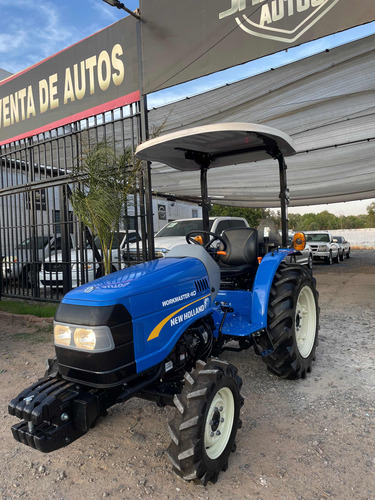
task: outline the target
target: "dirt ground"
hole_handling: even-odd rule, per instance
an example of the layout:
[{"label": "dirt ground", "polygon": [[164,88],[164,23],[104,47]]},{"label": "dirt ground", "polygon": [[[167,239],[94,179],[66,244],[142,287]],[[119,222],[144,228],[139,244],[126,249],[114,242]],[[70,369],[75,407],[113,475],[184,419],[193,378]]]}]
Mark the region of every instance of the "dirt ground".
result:
[{"label": "dirt ground", "polygon": [[237,365],[244,382],[242,392],[245,402],[242,412],[243,427],[237,434],[237,450],[231,454],[228,471],[221,473],[218,482],[205,487],[185,482],[175,476],[164,452],[170,441],[166,423],[173,415],[173,408],[159,409],[152,403],[137,399],[111,408],[108,417],[83,437],[64,449],[45,455],[18,443],[12,438],[10,427],[19,420],[7,414],[7,404],[13,397],[43,374],[45,358],[53,356],[51,326],[44,322],[33,322],[0,312],[0,437],[1,441],[0,494],[2,499],[57,499],[72,500],[108,498],[119,499],[154,498],[176,500],[216,500],[234,498],[257,500],[369,500],[375,497],[375,250],[355,250],[349,260],[330,266],[316,263],[314,271],[320,294],[321,319],[320,342],[313,371],[307,379],[298,381],[281,380],[268,373],[262,360],[251,351],[224,353],[222,357]]}]

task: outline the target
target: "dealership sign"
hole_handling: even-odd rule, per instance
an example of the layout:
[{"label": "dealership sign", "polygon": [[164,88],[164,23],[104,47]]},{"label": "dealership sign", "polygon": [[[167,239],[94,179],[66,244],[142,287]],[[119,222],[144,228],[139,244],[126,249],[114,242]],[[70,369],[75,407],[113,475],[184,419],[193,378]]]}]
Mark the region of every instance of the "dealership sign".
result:
[{"label": "dealership sign", "polygon": [[126,18],[28,69],[0,82],[0,144],[24,138],[133,102],[139,99],[135,24],[133,19]]},{"label": "dealership sign", "polygon": [[283,50],[293,46],[375,20],[375,0],[194,0],[160,0],[156,2],[152,0],[141,0],[141,12],[145,22],[143,26],[143,50],[145,74],[145,89],[148,93],[187,81]]},{"label": "dealership sign", "polygon": [[[225,69],[293,46],[375,20],[375,0],[245,0],[140,0],[142,37],[143,90],[146,94]],[[132,103],[139,99],[138,70],[137,23],[133,17],[129,16],[30,68],[0,82],[0,145],[27,137]]]},{"label": "dealership sign", "polygon": [[[219,13],[219,19],[223,19],[231,16],[241,29],[246,33],[263,38],[291,43],[297,41],[301,36],[322,19],[340,0],[273,0],[269,3],[264,0],[231,0],[231,7],[226,11]],[[260,5],[258,9],[252,8],[256,5]]]}]

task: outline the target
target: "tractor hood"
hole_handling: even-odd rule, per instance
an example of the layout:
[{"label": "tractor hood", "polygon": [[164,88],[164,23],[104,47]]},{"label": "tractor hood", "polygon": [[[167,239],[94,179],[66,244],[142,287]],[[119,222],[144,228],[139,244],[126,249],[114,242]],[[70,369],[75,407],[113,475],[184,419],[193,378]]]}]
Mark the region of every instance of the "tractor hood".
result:
[{"label": "tractor hood", "polygon": [[[107,387],[122,384],[128,379],[149,368],[166,358],[184,329],[198,319],[209,313],[211,309],[212,297],[209,275],[203,262],[196,257],[176,256],[163,259],[158,259],[121,270],[77,288],[65,295],[55,315],[55,325],[69,325],[69,331],[74,330],[69,346],[55,340],[56,355],[61,375],[67,380],[83,383],[97,387]],[[99,339],[104,339],[107,347],[94,350],[81,348],[75,336],[81,325],[84,331],[92,327]],[[201,252],[207,253],[201,246]],[[191,247],[196,245],[185,245]]]},{"label": "tractor hood", "polygon": [[63,299],[61,303],[66,303],[84,305],[111,305],[120,300],[135,296],[147,294],[151,292],[156,295],[173,287],[174,289],[186,286],[187,280],[194,288],[194,281],[207,276],[207,272],[205,267],[202,262],[195,258],[186,257],[188,258],[179,258],[159,259],[144,263],[121,270],[86,284],[68,292]]}]

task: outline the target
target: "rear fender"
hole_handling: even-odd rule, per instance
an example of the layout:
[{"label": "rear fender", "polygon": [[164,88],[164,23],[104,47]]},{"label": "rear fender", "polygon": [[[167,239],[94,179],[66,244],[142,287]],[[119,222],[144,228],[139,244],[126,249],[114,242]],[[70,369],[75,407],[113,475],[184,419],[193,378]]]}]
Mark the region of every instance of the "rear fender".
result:
[{"label": "rear fender", "polygon": [[280,264],[286,257],[294,252],[293,249],[279,249],[276,251],[267,253],[263,258],[258,268],[253,286],[252,303],[252,317],[251,322],[257,330],[267,327],[267,314],[269,297],[272,283],[276,272]]}]

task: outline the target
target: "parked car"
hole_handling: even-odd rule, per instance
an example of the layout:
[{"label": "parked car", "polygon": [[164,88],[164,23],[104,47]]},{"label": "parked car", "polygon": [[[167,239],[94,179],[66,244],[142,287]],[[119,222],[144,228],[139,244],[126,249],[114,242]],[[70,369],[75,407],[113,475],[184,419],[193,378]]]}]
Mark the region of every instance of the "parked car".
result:
[{"label": "parked car", "polygon": [[[302,265],[306,265],[311,270],[313,266],[313,253],[310,245],[306,242],[305,248],[297,253],[293,255],[286,257],[285,261],[289,263],[297,263]],[[292,248],[293,244],[293,240],[294,234],[298,233],[303,231],[297,231],[289,230],[287,240],[287,246]],[[281,238],[282,231],[280,229],[278,232]],[[281,245],[281,241],[279,241],[278,245]]]},{"label": "parked car", "polygon": [[[36,274],[40,270],[42,262],[54,252],[61,251],[61,235],[57,234],[54,236],[39,236],[35,238],[28,238],[23,241],[12,251],[11,255],[6,255],[3,257],[2,264],[3,279],[8,280],[18,280],[26,286],[31,284],[35,275],[32,268],[33,262],[36,264]],[[70,248],[73,248],[73,235],[70,235]]]},{"label": "parked car", "polygon": [[[186,243],[186,236],[189,232],[203,230],[203,220],[198,218],[192,218],[188,219],[181,219],[170,222],[161,229],[155,236],[154,244],[155,246],[155,254],[156,258],[164,257],[172,248],[178,245]],[[209,231],[220,235],[226,229],[238,227],[249,227],[247,219],[238,217],[209,217]],[[140,260],[140,254],[142,250],[141,244],[133,244],[129,246],[129,252],[124,252],[123,256],[124,260],[136,261]]]},{"label": "parked car", "polygon": [[[306,242],[305,248],[298,253],[294,255],[290,256],[286,259],[289,263],[295,262],[302,265],[306,265],[309,269],[313,269],[313,253],[312,249],[308,243]],[[294,232],[289,232],[287,242],[289,247],[293,245],[293,240]]]},{"label": "parked car", "polygon": [[339,247],[340,260],[342,261],[346,258],[350,258],[350,249],[351,251],[350,243],[342,236],[333,236],[333,240]]},{"label": "parked car", "polygon": [[307,242],[311,248],[313,252],[313,256],[314,260],[321,261],[323,260],[326,264],[331,265],[333,261],[339,263],[340,259],[339,252],[339,248],[338,244],[334,242],[332,234],[328,231],[308,231],[303,233],[305,233]]},{"label": "parked car", "polygon": [[[92,249],[88,244],[83,249],[72,250],[70,257],[71,274],[72,282],[72,289],[85,282],[89,282],[101,276],[101,271],[100,265],[94,258],[94,253]],[[60,251],[47,258],[42,265],[39,274],[40,286],[58,288],[63,286],[63,278],[64,266],[62,252]],[[111,263],[113,272],[125,267],[121,260],[121,256],[124,249],[130,242],[133,243],[140,238],[139,234],[133,230],[128,231],[121,231],[115,234],[113,241]],[[101,249],[100,241],[97,236],[95,239],[95,245],[100,252]]]}]

